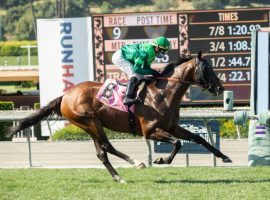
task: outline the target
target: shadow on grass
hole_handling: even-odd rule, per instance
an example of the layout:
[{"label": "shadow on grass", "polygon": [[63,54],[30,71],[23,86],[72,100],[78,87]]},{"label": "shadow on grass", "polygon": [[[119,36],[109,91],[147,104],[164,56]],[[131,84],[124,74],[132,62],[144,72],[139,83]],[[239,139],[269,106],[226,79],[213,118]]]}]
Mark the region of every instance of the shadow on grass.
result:
[{"label": "shadow on grass", "polygon": [[[86,183],[107,183],[111,182],[112,183],[116,183],[112,178],[110,179],[101,179],[95,178],[93,179],[89,178],[85,179],[77,178],[72,178],[69,181],[73,182],[77,182],[85,184]],[[129,183],[136,183],[136,181],[130,180],[125,179],[125,177],[122,177],[123,179]]]},{"label": "shadow on grass", "polygon": [[270,183],[270,179],[258,180],[238,180],[240,179],[232,180],[224,180],[220,179],[222,180],[159,180],[155,181],[156,183],[163,184],[169,184],[180,183],[197,184],[215,184],[219,183],[224,184],[241,183]]}]

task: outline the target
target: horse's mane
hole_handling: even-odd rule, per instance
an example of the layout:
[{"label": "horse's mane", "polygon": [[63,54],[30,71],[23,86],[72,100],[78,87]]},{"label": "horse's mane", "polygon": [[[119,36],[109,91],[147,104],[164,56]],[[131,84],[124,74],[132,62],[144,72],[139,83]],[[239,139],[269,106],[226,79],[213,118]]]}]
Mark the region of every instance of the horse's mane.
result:
[{"label": "horse's mane", "polygon": [[176,67],[192,59],[193,57],[189,55],[188,56],[184,55],[180,55],[177,61],[167,64],[163,70],[162,69],[161,76],[163,76],[170,72]]}]

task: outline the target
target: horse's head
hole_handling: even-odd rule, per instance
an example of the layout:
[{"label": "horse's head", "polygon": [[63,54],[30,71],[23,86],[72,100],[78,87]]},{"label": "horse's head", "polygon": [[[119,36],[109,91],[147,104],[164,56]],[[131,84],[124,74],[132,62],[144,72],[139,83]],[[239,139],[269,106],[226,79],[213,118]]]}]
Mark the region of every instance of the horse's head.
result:
[{"label": "horse's head", "polygon": [[224,88],[221,83],[221,82],[213,70],[212,66],[210,64],[202,55],[201,51],[200,51],[195,59],[195,63],[194,80],[196,83],[205,89],[206,89],[211,93],[215,95],[219,95],[223,93],[224,89]]}]

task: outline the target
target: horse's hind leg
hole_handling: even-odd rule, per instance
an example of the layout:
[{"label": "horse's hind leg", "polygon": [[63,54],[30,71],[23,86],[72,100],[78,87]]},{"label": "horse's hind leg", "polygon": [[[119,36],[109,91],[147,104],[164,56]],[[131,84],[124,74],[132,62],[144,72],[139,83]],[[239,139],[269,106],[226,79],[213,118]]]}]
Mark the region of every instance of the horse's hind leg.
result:
[{"label": "horse's hind leg", "polygon": [[94,142],[96,150],[97,156],[102,162],[103,164],[109,172],[115,181],[120,183],[124,183],[126,182],[122,179],[120,177],[116,171],[111,164],[108,158],[107,154],[107,150],[104,146],[103,143],[104,145],[103,136],[102,138],[103,129],[101,124],[97,118],[87,117],[88,116],[83,116],[81,117],[76,119],[76,121],[70,121],[74,124],[80,127],[86,131],[92,138]]},{"label": "horse's hind leg", "polygon": [[177,126],[174,131],[170,132],[173,133],[171,134],[180,139],[181,139],[189,141],[192,141],[202,145],[211,152],[217,157],[222,158],[222,161],[225,162],[232,162],[230,158],[229,157],[225,155],[220,151],[210,144],[203,138],[198,135],[194,134],[191,132],[179,126]]},{"label": "horse's hind leg", "polygon": [[103,141],[103,135],[102,137],[103,131],[103,129],[101,123],[100,124],[99,120],[91,119],[90,122],[87,123],[88,127],[86,128],[85,129],[85,125],[81,126],[80,127],[84,129],[92,138],[94,142],[96,150],[97,156],[102,162],[103,164],[109,172],[115,181],[121,183],[125,183],[125,182],[118,174],[111,164],[108,158],[107,153],[107,149],[104,145],[106,142]]},{"label": "horse's hind leg", "polygon": [[96,148],[97,156],[102,162],[107,169],[110,173],[115,181],[121,183],[125,183],[125,181],[121,178],[120,177],[109,161],[108,158],[107,154],[106,149],[103,148],[100,142],[96,139],[94,139],[94,143]]},{"label": "horse's hind leg", "polygon": [[96,118],[92,118],[83,121],[88,121],[87,126],[88,127],[83,129],[89,133],[92,137],[94,141],[97,153],[97,157],[99,158],[110,173],[115,181],[118,182],[123,183],[125,182],[118,174],[109,161],[107,154],[107,152],[113,153],[123,159],[131,163],[131,164],[135,164],[134,160],[131,159],[126,155],[114,149],[110,142],[109,142],[107,137],[103,129],[103,127],[100,121]]},{"label": "horse's hind leg", "polygon": [[177,152],[180,150],[181,146],[181,142],[176,138],[169,133],[161,129],[156,129],[155,132],[150,135],[150,139],[157,141],[165,142],[173,144],[173,150],[169,156],[165,158],[160,157],[155,160],[154,163],[159,164],[170,164],[174,158]]},{"label": "horse's hind leg", "polygon": [[135,159],[131,159],[130,157],[123,153],[115,149],[109,141],[103,146],[105,146],[107,151],[112,154],[120,158],[121,158],[126,161],[133,165],[135,167],[139,169],[144,168],[146,168],[145,164],[143,162],[139,162],[139,161]]},{"label": "horse's hind leg", "polygon": [[105,132],[104,132],[103,128],[101,124],[97,122],[96,125],[99,124],[99,131],[98,136],[99,138],[102,142],[102,147],[108,152],[126,161],[132,165],[137,168],[144,168],[146,167],[144,163],[138,161],[138,160],[130,158],[129,156],[115,149],[108,139]]}]

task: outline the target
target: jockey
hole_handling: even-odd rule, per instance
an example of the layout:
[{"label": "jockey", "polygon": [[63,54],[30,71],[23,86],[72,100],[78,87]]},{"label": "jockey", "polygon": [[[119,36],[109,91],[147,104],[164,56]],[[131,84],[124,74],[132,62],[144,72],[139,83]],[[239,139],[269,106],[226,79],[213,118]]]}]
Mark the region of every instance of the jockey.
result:
[{"label": "jockey", "polygon": [[113,54],[112,58],[112,62],[121,70],[126,73],[129,79],[128,83],[127,88],[123,102],[126,105],[130,105],[138,102],[139,100],[137,98],[133,99],[132,95],[135,90],[137,81],[145,76],[143,75],[151,75],[157,77],[160,75],[158,71],[155,70],[150,67],[153,61],[157,55],[164,56],[170,49],[170,44],[169,40],[165,37],[158,37],[151,43],[135,44],[125,45],[120,49]]}]

